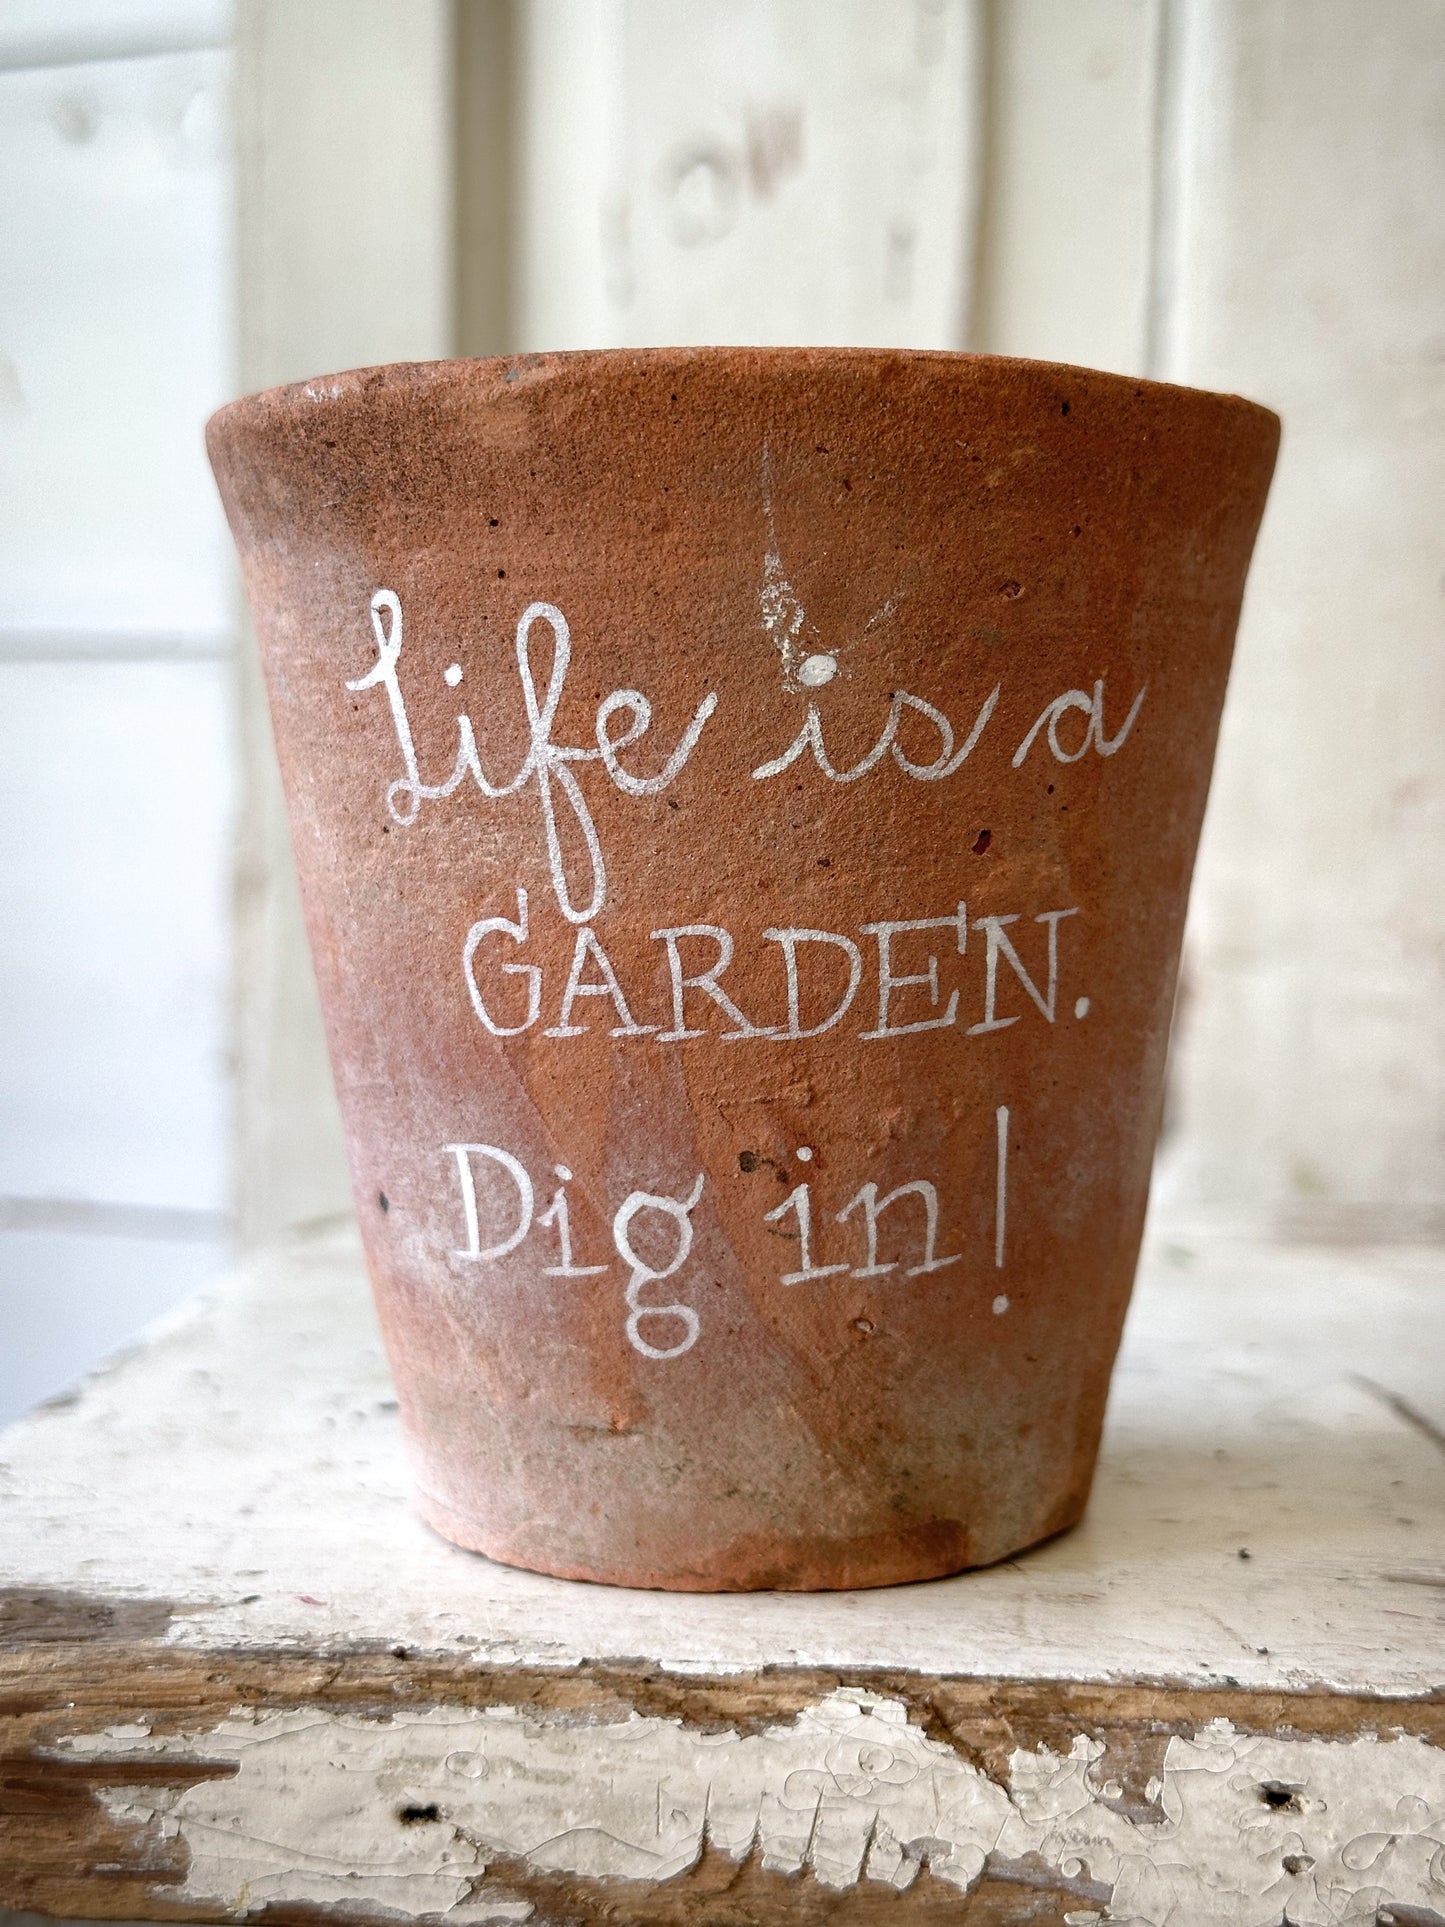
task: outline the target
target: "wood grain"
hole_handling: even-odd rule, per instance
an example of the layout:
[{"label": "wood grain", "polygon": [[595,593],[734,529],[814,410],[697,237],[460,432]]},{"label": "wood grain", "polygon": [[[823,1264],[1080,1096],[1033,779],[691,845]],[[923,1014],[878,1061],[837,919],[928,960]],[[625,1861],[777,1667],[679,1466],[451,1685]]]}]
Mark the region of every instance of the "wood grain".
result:
[{"label": "wood grain", "polygon": [[[206,1908],[175,1895],[187,1872],[185,1850],[157,1830],[117,1825],[95,1796],[100,1787],[184,1787],[235,1773],[229,1762],[174,1758],[160,1765],[124,1755],[65,1758],[56,1749],[68,1737],[143,1722],[157,1735],[202,1735],[235,1708],[343,1710],[382,1720],[402,1706],[513,1707],[585,1725],[634,1713],[675,1720],[706,1733],[757,1732],[788,1719],[843,1683],[905,1702],[911,1720],[1004,1786],[1014,1749],[1066,1751],[1081,1733],[1105,1745],[1094,1777],[1120,1783],[1115,1806],[1140,1821],[1163,1818],[1148,1792],[1171,1734],[1190,1735],[1214,1720],[1230,1720],[1241,1734],[1289,1738],[1408,1734],[1445,1747],[1445,1693],[1404,1701],[1350,1695],[956,1678],[929,1678],[878,1669],[779,1669],[758,1675],[684,1678],[647,1666],[592,1667],[584,1673],[486,1667],[382,1651],[327,1654],[182,1652],[153,1639],[121,1638],[97,1601],[63,1593],[2,1601],[10,1631],[0,1663],[0,1904],[62,1915],[189,1920],[210,1918]],[[655,1886],[547,1872],[493,1855],[480,1889],[490,1898],[527,1899],[542,1921],[743,1924],[958,1920],[975,1927],[1015,1927],[1107,1903],[1108,1889],[1086,1879],[1070,1881],[1042,1862],[998,1861],[967,1896],[924,1869],[903,1895],[875,1881],[841,1893],[812,1876],[769,1873],[755,1856],[739,1862],[710,1847],[687,1873]],[[267,1921],[303,1924],[316,1910],[283,1906],[266,1910]],[[397,1812],[377,1812],[377,1825],[408,1825]],[[325,1919],[344,1922],[346,1910],[327,1909]]]}]

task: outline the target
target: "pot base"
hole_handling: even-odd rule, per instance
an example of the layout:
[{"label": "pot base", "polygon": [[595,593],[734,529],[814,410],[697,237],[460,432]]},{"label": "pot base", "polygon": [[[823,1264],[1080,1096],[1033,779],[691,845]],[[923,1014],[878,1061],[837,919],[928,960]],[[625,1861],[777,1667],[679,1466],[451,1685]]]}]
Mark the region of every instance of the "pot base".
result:
[{"label": "pot base", "polygon": [[984,1544],[960,1522],[936,1521],[850,1539],[804,1539],[754,1534],[701,1563],[586,1566],[502,1539],[425,1492],[416,1492],[415,1503],[425,1523],[450,1543],[503,1565],[556,1578],[632,1589],[686,1592],[819,1591],[858,1590],[928,1582],[991,1566],[1060,1535],[1079,1523],[1087,1502],[1087,1491],[1068,1501],[1040,1530],[1002,1544]]}]

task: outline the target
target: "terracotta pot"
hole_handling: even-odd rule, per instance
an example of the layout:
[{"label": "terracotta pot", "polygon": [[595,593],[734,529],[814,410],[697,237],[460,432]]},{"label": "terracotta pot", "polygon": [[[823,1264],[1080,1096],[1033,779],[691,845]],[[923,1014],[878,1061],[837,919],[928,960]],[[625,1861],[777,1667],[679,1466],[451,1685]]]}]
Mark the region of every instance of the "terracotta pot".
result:
[{"label": "terracotta pot", "polygon": [[1145,1210],[1185,905],[1244,576],[1277,445],[1276,418],[1248,402],[1044,364],[929,353],[669,349],[404,366],[345,374],[239,401],[211,422],[209,444],[254,608],[363,1234],[426,1519],[450,1539],[515,1565],[615,1583],[692,1589],[852,1587],[921,1579],[996,1560],[1072,1525],[1084,1507]]}]

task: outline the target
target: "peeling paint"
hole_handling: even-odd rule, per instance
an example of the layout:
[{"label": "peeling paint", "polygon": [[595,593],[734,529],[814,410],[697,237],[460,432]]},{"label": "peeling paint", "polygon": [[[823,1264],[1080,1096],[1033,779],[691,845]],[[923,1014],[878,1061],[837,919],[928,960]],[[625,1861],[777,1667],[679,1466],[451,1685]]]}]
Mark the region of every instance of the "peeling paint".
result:
[{"label": "peeling paint", "polygon": [[1113,1890],[1104,1919],[1131,1927],[1276,1927],[1286,1917],[1292,1927],[1372,1927],[1381,1905],[1440,1906],[1445,1900],[1445,1753],[1417,1739],[1294,1740],[1240,1735],[1227,1721],[1215,1721],[1191,1739],[1171,1738],[1155,1793],[1160,1820],[1140,1824],[1114,1809],[1093,1779],[1093,1770],[1105,1751],[1098,1742],[1077,1738],[1069,1756],[1014,1753],[1011,1762],[1013,1813],[999,1840],[1000,1852],[1035,1852],[1071,1877],[1084,1872]]},{"label": "peeling paint", "polygon": [[1035,1857],[1070,1881],[1086,1880],[1111,1894],[1099,1920],[1131,1927],[1336,1927],[1373,1922],[1380,1906],[1445,1908],[1445,1753],[1413,1738],[1283,1739],[1244,1736],[1222,1720],[1168,1744],[1149,1813],[1125,1812],[1099,1742],[1080,1735],[1068,1754],[1015,1751],[1006,1788],[910,1721],[901,1701],[845,1688],[760,1733],[709,1732],[650,1715],[592,1723],[508,1707],[405,1709],[386,1719],[301,1710],[255,1716],[237,1712],[210,1732],[181,1741],[121,1728],[66,1743],[72,1756],[233,1763],[236,1774],[181,1788],[119,1786],[101,1794],[111,1818],[182,1838],[191,1860],[179,1898],[248,1914],[268,1904],[350,1902],[413,1916],[440,1912],[465,1923],[528,1919],[528,1902],[485,1898],[483,1877],[492,1861],[595,1880],[658,1883],[684,1876],[708,1846],[786,1877],[804,1871],[835,1891],[874,1881],[905,1891],[923,1869],[967,1892],[989,1865]]}]

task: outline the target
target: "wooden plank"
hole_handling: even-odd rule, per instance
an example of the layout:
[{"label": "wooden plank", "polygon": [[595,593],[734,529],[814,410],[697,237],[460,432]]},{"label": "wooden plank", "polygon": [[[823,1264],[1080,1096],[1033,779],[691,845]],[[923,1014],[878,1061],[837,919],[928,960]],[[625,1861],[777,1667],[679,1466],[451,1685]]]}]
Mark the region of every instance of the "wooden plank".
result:
[{"label": "wooden plank", "polygon": [[277,0],[241,0],[235,13],[241,217],[241,374],[246,385],[264,386],[370,363],[435,357],[449,352],[453,327],[451,33],[449,8],[439,0],[313,0],[301,9]]},{"label": "wooden plank", "polygon": [[459,0],[454,14],[455,110],[456,291],[455,353],[466,355],[491,355],[515,351],[525,345],[517,339],[512,267],[517,133],[517,9],[511,0]]},{"label": "wooden plank", "polygon": [[1171,202],[1162,225],[1160,368],[1168,378],[1239,390],[1280,410],[1285,426],[1281,459],[1252,572],[1195,895],[1179,1068],[1180,1194],[1307,1236],[1438,1235],[1445,1222],[1445,1008],[1436,961],[1445,945],[1445,893],[1438,887],[1445,806],[1445,651],[1441,651],[1441,525],[1445,518],[1445,366],[1439,333],[1445,273],[1445,12],[1431,0],[1371,10],[1344,0],[1205,0],[1180,10],[1170,88]]},{"label": "wooden plank", "polygon": [[1049,0],[992,0],[988,10],[988,126],[977,284],[968,345],[979,350],[1075,363],[1128,373],[1145,373],[1155,173],[1155,131],[1162,0],[1082,0],[1063,8]]},{"label": "wooden plank", "polygon": [[[249,390],[350,366],[444,355],[451,349],[453,323],[451,10],[444,0],[241,0],[236,9],[240,267],[240,389]],[[249,644],[242,651],[243,808],[239,868],[237,1033],[239,1221],[243,1238],[261,1239],[279,1228],[349,1210],[349,1183],[295,886],[290,848],[259,676]]]},{"label": "wooden plank", "polygon": [[81,1636],[1,1656],[0,1898],[53,1912],[202,1920],[250,1906],[278,1919],[678,1923],[967,1922],[969,1927],[1118,1920],[1140,1927],[1253,1927],[1282,1918],[1375,1920],[1381,1901],[1422,1924],[1441,1895],[1428,1865],[1445,1790],[1445,1704],[1074,1685],[1045,1692],[1013,1680],[919,1679],[863,1669],[754,1679],[666,1676],[640,1666],[566,1673],[433,1666],[406,1656],[273,1657],[263,1664],[96,1636],[75,1611]]},{"label": "wooden plank", "polygon": [[682,11],[665,0],[540,0],[521,14],[521,145],[516,267],[520,340],[530,348],[720,342],[958,346],[968,305],[979,117],[978,7],[970,0],[881,9],[863,0],[705,0]]},{"label": "wooden plank", "polygon": [[1438,1253],[1311,1254],[1188,1248],[1155,1238],[1126,1341],[1099,1479],[1084,1527],[996,1570],[884,1593],[730,1598],[627,1593],[512,1572],[443,1545],[411,1516],[393,1405],[354,1251],[337,1239],[259,1264],[56,1410],[12,1428],[0,1445],[0,1584],[10,1657],[0,1678],[0,1901],[64,1911],[197,1919],[243,1905],[436,1919],[807,1921],[829,1918],[1011,1922],[1099,1916],[1169,1927],[1354,1917],[1440,1903],[1431,1843],[1445,1811],[1445,1625],[1437,1611],[1444,1504]]}]

